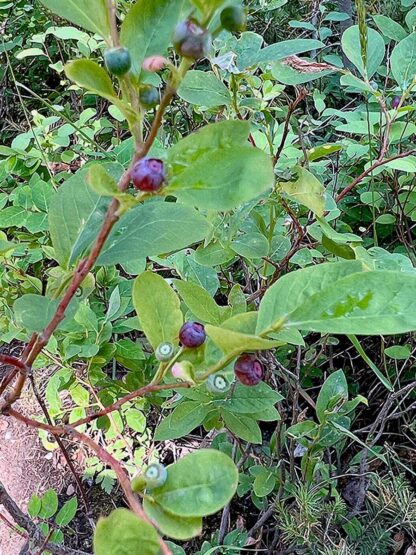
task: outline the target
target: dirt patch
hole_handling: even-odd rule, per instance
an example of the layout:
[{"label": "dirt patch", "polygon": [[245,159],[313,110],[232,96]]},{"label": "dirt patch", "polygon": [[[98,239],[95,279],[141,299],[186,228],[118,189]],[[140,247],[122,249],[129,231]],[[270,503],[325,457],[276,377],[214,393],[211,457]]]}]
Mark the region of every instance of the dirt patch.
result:
[{"label": "dirt patch", "polygon": [[[28,501],[33,493],[42,494],[49,488],[53,488],[59,493],[68,486],[68,475],[62,468],[56,454],[48,452],[44,449],[39,439],[37,431],[26,427],[13,419],[0,416],[0,480],[19,507],[26,511]],[[0,521],[0,555],[18,555],[26,540],[11,530],[4,522]],[[26,391],[23,398],[15,407],[23,413],[35,417],[40,415],[35,399]],[[10,520],[3,507],[0,507],[0,512]]]}]

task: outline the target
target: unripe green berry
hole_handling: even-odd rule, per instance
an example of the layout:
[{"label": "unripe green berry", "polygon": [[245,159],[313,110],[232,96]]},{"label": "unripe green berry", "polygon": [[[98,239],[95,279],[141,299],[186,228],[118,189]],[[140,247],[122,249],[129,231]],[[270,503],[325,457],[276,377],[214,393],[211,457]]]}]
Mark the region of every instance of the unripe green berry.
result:
[{"label": "unripe green berry", "polygon": [[221,24],[224,29],[230,32],[235,33],[241,32],[246,29],[247,19],[245,10],[241,7],[235,6],[231,6],[225,8],[221,13],[220,20],[221,18]]},{"label": "unripe green berry", "polygon": [[146,109],[151,109],[157,106],[160,102],[160,96],[159,91],[156,87],[149,85],[144,85],[140,88],[139,95],[139,100],[141,105]]},{"label": "unripe green berry", "polygon": [[106,49],[104,53],[104,59],[107,70],[112,74],[119,76],[126,74],[131,68],[131,58],[128,49],[121,47],[111,47],[113,48]]},{"label": "unripe green berry", "polygon": [[163,486],[167,479],[167,470],[162,464],[158,463],[153,463],[147,467],[144,477],[146,481],[146,488],[150,490]]},{"label": "unripe green berry", "polygon": [[221,374],[214,374],[208,377],[207,384],[207,388],[210,392],[218,394],[225,393],[230,389],[230,385],[226,378]]},{"label": "unripe green berry", "polygon": [[171,343],[167,342],[165,342],[160,344],[157,348],[155,352],[156,359],[160,362],[167,362],[172,359],[172,358],[174,354],[174,347]]}]

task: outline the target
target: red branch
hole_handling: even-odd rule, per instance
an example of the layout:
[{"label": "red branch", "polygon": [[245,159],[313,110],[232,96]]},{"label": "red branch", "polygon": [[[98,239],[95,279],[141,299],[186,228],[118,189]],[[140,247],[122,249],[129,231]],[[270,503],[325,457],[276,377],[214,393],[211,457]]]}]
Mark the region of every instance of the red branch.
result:
[{"label": "red branch", "polygon": [[393,156],[389,158],[382,159],[378,159],[366,170],[355,179],[354,179],[352,183],[343,189],[336,198],[337,203],[350,192],[366,177],[372,173],[375,169],[388,163],[395,160],[404,158],[414,154],[416,154],[416,148]]},{"label": "red branch", "polygon": [[71,427],[77,428],[76,427],[89,423],[94,420],[103,416],[105,416],[121,408],[126,403],[139,397],[143,397],[148,394],[159,391],[181,388],[187,388],[191,387],[191,383],[183,382],[184,383],[173,384],[149,385],[128,394],[100,411],[71,423]]}]

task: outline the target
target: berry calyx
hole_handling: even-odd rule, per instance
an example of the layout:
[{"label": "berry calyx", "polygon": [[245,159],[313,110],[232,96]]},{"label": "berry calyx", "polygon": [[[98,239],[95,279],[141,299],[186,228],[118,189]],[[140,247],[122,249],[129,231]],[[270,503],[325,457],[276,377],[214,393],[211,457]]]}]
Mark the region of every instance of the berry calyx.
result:
[{"label": "berry calyx", "polygon": [[160,362],[167,362],[172,359],[172,358],[174,354],[174,347],[171,343],[167,342],[163,343],[161,343],[157,348],[155,352],[156,359]]},{"label": "berry calyx", "polygon": [[179,333],[179,338],[181,343],[184,347],[191,348],[196,348],[200,346],[204,343],[206,338],[206,334],[205,329],[203,325],[197,322],[186,322],[182,327]]},{"label": "berry calyx", "polygon": [[244,31],[246,29],[247,19],[245,10],[243,8],[236,6],[231,6],[225,8],[221,13],[220,18],[222,27],[229,32],[236,33]]},{"label": "berry calyx", "polygon": [[401,102],[401,97],[399,96],[395,96],[392,100],[391,105],[393,109],[397,109],[400,106]]},{"label": "berry calyx", "polygon": [[226,393],[230,389],[230,385],[226,378],[221,374],[214,374],[208,377],[207,384],[207,389],[212,393],[218,393],[216,394]]},{"label": "berry calyx", "polygon": [[153,463],[148,466],[144,475],[146,483],[146,488],[150,490],[163,486],[167,479],[167,469],[161,464],[157,463]]},{"label": "berry calyx", "polygon": [[243,384],[247,386],[254,386],[260,383],[263,379],[264,373],[262,365],[255,355],[250,354],[246,354],[239,357],[236,362],[234,368],[234,372],[237,379]]},{"label": "berry calyx", "polygon": [[159,91],[156,87],[149,85],[143,85],[139,91],[139,100],[141,105],[146,109],[151,109],[157,106],[160,102],[160,96]]},{"label": "berry calyx", "polygon": [[205,57],[209,52],[212,40],[211,34],[207,29],[203,28],[193,19],[189,19],[179,23],[174,31],[173,44],[176,51],[179,55],[195,60]]},{"label": "berry calyx", "polygon": [[131,480],[131,487],[133,491],[133,492],[138,493],[143,492],[145,489],[147,484],[146,479],[143,474],[139,474]]},{"label": "berry calyx", "polygon": [[145,158],[138,161],[133,168],[132,173],[132,179],[134,187],[139,190],[149,192],[157,192],[163,185],[166,178],[166,174],[163,161],[155,158]]},{"label": "berry calyx", "polygon": [[121,47],[113,47],[105,50],[104,55],[104,59],[107,70],[112,74],[119,76],[126,74],[131,68],[131,57],[129,52],[127,48]]}]

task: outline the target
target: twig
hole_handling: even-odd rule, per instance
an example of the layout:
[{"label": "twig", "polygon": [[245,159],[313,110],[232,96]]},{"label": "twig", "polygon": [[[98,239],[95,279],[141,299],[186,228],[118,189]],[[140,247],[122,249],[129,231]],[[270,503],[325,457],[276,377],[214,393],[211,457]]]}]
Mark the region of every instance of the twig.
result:
[{"label": "twig", "polygon": [[308,89],[302,88],[297,95],[294,101],[288,105],[288,111],[285,122],[282,138],[280,144],[274,157],[273,158],[273,166],[275,166],[278,161],[285,146],[286,140],[289,133],[290,121],[293,114],[300,103],[305,99],[308,94]]},{"label": "twig", "polygon": [[190,383],[185,382],[183,383],[174,384],[150,385],[146,386],[127,395],[110,405],[95,413],[78,420],[71,424],[71,427],[77,427],[91,422],[103,416],[105,416],[121,408],[126,403],[139,397],[143,397],[148,394],[159,391],[181,388],[187,388],[192,387]]},{"label": "twig", "polygon": [[[83,486],[80,478],[74,466],[67,450],[60,437],[56,435],[54,436],[61,451],[73,475],[81,495],[87,513],[89,513],[89,506],[85,490]],[[49,425],[53,425],[53,423],[48,410],[42,398],[39,393],[33,376],[31,376],[30,380],[34,394],[38,403],[39,404],[46,419]]]},{"label": "twig", "polygon": [[392,161],[404,158],[414,154],[416,154],[416,149],[413,149],[393,156],[389,158],[382,159],[378,159],[366,170],[360,174],[357,178],[353,180],[351,184],[346,187],[340,192],[336,198],[337,203],[349,193],[366,177],[372,173],[375,169],[388,163]]}]

